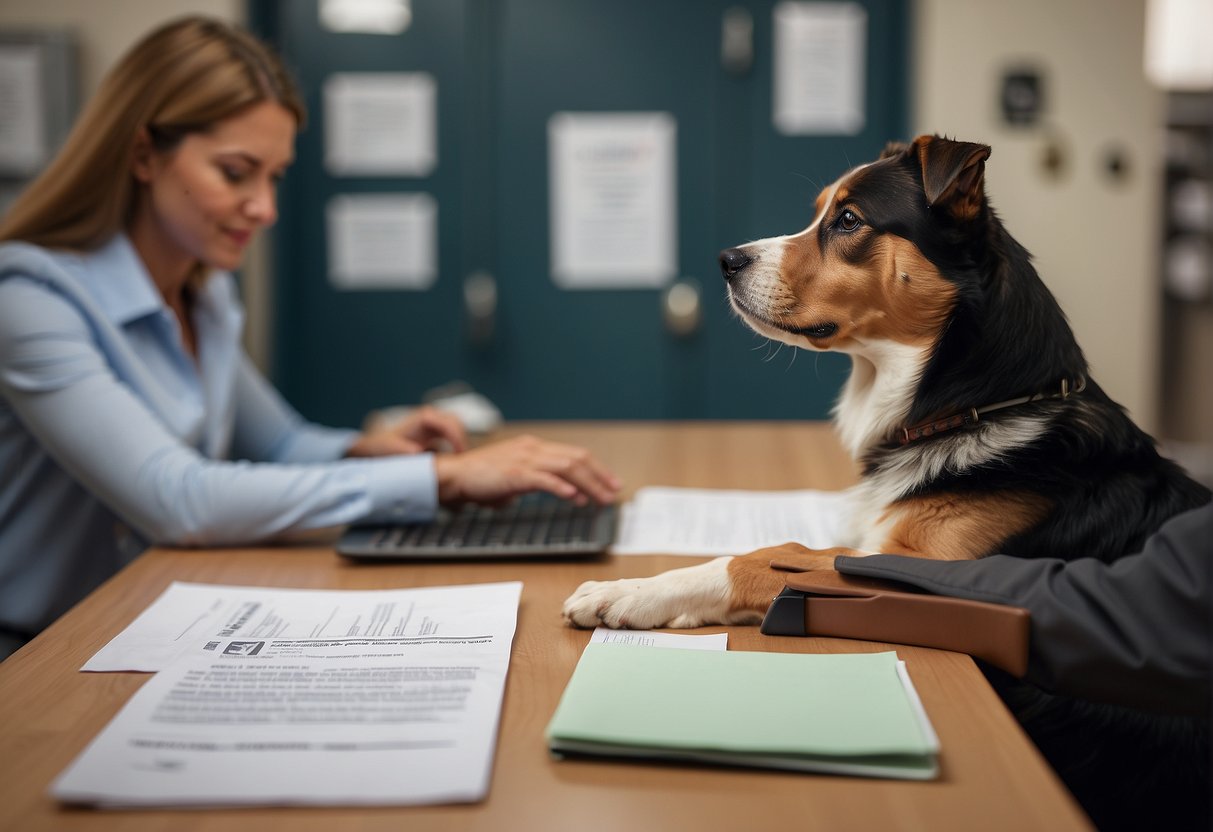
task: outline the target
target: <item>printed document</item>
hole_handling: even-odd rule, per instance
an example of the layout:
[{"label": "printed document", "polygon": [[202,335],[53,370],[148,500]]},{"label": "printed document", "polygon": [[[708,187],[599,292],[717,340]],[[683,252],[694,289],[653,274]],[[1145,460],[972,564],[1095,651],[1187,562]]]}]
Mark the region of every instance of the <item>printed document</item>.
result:
[{"label": "printed document", "polygon": [[[383,629],[401,629],[393,635],[361,635],[350,638],[220,637],[220,649],[191,651],[149,680],[52,786],[52,794],[62,802],[112,806],[397,805],[477,801],[487,793],[521,585],[514,583],[452,588],[442,605],[417,601],[414,613],[395,615]],[[424,637],[412,637],[414,615],[429,615],[441,606],[443,618],[429,618]],[[315,597],[313,604],[327,605],[334,617],[351,614],[352,607]],[[225,649],[235,640],[252,646],[237,650]],[[400,591],[429,594],[442,592],[433,589]]]},{"label": "printed document", "polygon": [[598,626],[591,635],[590,644],[619,644],[643,647],[672,648],[723,651],[727,649],[728,633],[697,635],[678,633],[670,633],[651,631],[619,630]]},{"label": "printed document", "polygon": [[838,546],[849,512],[849,499],[846,493],[809,490],[777,491],[752,491],[657,487],[638,489],[632,501],[623,506],[617,538],[611,550],[614,554],[741,555],[763,547],[794,541],[813,548]]},{"label": "printed document", "polygon": [[387,590],[315,590],[233,586],[174,582],[143,613],[80,668],[87,671],[159,671],[184,655],[248,654],[269,657],[305,658],[315,655],[408,655],[407,648],[421,644],[454,644],[497,636],[509,619],[509,634],[503,637],[508,648],[522,584],[512,583]]}]

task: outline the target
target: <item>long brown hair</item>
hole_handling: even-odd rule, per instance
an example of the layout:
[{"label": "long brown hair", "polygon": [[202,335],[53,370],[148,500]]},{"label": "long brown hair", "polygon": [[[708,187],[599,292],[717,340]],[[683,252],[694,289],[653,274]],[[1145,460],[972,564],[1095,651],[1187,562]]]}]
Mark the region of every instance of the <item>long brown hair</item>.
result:
[{"label": "long brown hair", "polygon": [[131,156],[138,131],[146,128],[157,150],[171,151],[186,134],[201,131],[251,105],[269,100],[283,105],[302,127],[306,113],[297,89],[277,56],[265,45],[246,32],[218,20],[193,16],[169,22],[141,39],[110,71],[74,126],[61,150],[47,167],[23,192],[0,222],[0,240],[20,240],[51,248],[89,250],[100,246],[127,225],[134,212],[137,191],[131,169]]}]

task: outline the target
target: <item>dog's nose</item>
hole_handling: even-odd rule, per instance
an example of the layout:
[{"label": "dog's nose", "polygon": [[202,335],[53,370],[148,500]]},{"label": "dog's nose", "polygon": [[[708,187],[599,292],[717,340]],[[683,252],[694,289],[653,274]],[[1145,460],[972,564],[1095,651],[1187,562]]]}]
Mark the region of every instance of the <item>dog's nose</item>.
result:
[{"label": "dog's nose", "polygon": [[721,252],[719,256],[719,260],[722,273],[726,280],[730,279],[753,260],[739,248],[729,248]]}]

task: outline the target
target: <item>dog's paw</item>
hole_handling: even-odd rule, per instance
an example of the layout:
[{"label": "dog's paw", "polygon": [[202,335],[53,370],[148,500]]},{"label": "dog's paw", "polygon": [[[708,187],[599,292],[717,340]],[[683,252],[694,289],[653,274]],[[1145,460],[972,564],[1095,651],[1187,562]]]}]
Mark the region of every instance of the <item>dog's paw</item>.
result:
[{"label": "dog's paw", "polygon": [[649,578],[585,582],[565,601],[562,611],[565,621],[574,626],[587,628],[602,625],[616,629],[690,628],[711,624],[736,623],[729,611],[731,596],[726,557],[695,566],[674,570]]},{"label": "dog's paw", "polygon": [[652,585],[656,578],[643,578],[612,581],[591,581],[583,583],[564,603],[562,613],[566,622],[574,626],[588,628],[600,625],[625,629],[648,629],[665,624],[665,608],[669,605],[664,593]]}]

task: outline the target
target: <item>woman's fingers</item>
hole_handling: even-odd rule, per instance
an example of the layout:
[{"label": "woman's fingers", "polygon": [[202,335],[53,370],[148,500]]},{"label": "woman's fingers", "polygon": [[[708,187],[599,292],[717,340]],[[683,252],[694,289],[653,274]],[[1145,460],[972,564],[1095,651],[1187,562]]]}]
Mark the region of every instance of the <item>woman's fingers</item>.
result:
[{"label": "woman's fingers", "polygon": [[559,497],[583,504],[592,499],[600,503],[610,503],[618,497],[619,480],[586,450],[577,446],[548,442],[529,436],[522,436],[492,444],[460,455],[436,457],[435,464],[438,475],[440,500],[447,501],[471,500],[479,502],[493,502],[536,490],[549,492]]},{"label": "woman's fingers", "polygon": [[600,503],[608,503],[614,501],[618,495],[619,487],[618,480],[607,469],[585,450],[569,446],[550,449],[539,464],[540,468],[575,486],[578,491]]},{"label": "woman's fingers", "polygon": [[403,433],[410,438],[416,440],[429,447],[434,446],[434,439],[447,442],[454,452],[464,452],[467,448],[467,434],[463,423],[454,415],[426,405],[419,409],[411,420],[405,422]]}]

